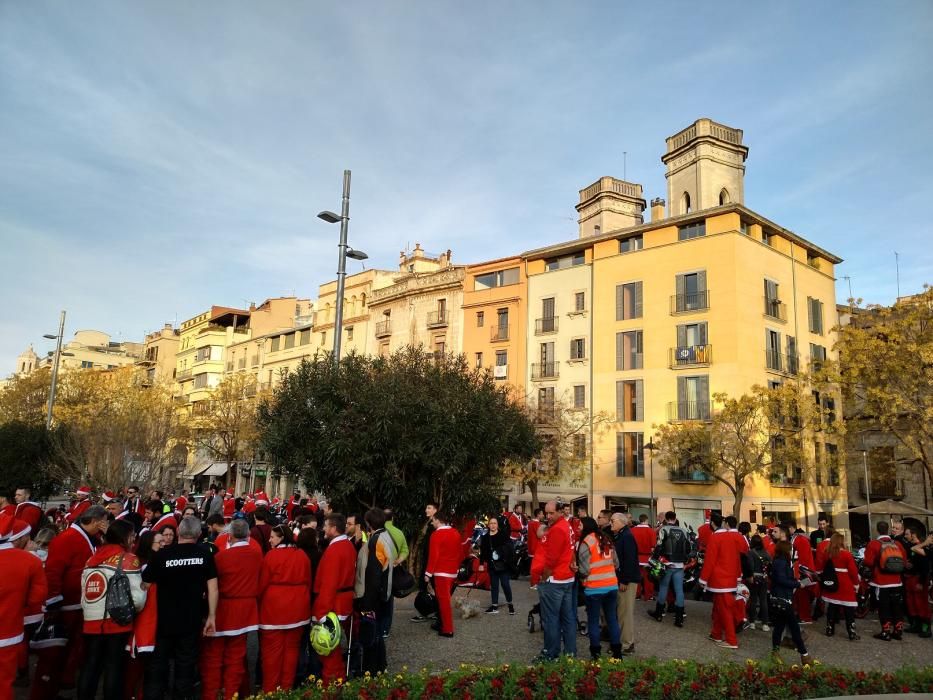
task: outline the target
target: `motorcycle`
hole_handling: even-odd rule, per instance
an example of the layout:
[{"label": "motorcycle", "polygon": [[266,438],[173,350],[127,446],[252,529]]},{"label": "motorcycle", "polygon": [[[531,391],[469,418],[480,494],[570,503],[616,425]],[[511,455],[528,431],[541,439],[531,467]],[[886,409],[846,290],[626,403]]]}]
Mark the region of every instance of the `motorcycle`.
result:
[{"label": "motorcycle", "polygon": [[870,585],[871,573],[871,569],[864,564],[864,559],[865,549],[861,548],[855,552],[854,558],[859,575],[859,584],[856,593],[856,599],[857,605],[854,613],[856,618],[861,619],[865,618],[871,610],[873,602],[872,593]]}]

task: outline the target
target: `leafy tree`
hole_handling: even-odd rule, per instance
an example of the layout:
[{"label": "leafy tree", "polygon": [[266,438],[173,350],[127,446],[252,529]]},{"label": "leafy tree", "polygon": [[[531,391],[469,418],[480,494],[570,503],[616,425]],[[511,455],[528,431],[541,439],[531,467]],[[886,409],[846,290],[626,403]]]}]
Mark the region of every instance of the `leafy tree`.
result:
[{"label": "leafy tree", "polygon": [[44,424],[47,416],[47,406],[49,391],[51,383],[51,370],[47,367],[41,367],[26,375],[15,375],[0,391],[0,423],[15,421],[31,424]]},{"label": "leafy tree", "polygon": [[258,437],[257,426],[257,378],[250,373],[240,372],[225,376],[213,390],[210,399],[194,404],[192,416],[187,420],[188,440],[195,448],[205,450],[213,459],[227,462],[227,484],[232,488],[236,477],[235,464],[250,457],[254,452]]},{"label": "leafy tree", "polygon": [[933,288],[925,286],[923,293],[901,300],[892,307],[871,306],[859,307],[860,300],[852,300],[852,323],[837,328],[838,340],[835,346],[841,360],[837,363],[827,362],[820,369],[825,381],[838,383],[842,389],[850,432],[871,431],[891,435],[909,457],[904,461],[919,463],[933,480]]},{"label": "leafy tree", "polygon": [[16,488],[28,486],[36,500],[43,500],[60,489],[63,481],[76,475],[75,465],[69,463],[63,454],[61,447],[66,437],[65,429],[57,428],[50,432],[46,430],[44,424],[11,421],[0,424],[0,493],[11,497]]},{"label": "leafy tree", "polygon": [[723,393],[713,394],[714,409],[709,422],[693,421],[656,425],[660,463],[674,471],[699,471],[726,486],[734,497],[733,514],[739,514],[748,480],[752,478],[772,478],[787,473],[788,467],[796,467],[801,475],[807,473],[812,462],[806,445],[815,428],[821,425],[821,416],[810,396],[804,393],[805,382],[787,382],[775,388],[752,387],[751,392],[738,397],[730,397]]},{"label": "leafy tree", "polygon": [[593,437],[607,429],[612,420],[612,415],[606,412],[592,413],[589,409],[575,409],[566,395],[544,403],[532,395],[526,399],[526,415],[535,426],[542,446],[540,451],[531,459],[513,460],[506,463],[505,473],[507,478],[527,487],[531,493],[532,511],[539,506],[538,489],[541,482],[559,480],[564,483],[573,484],[585,481],[592,456]]},{"label": "leafy tree", "polygon": [[470,368],[464,357],[429,355],[421,348],[409,347],[384,358],[349,354],[336,367],[329,355],[304,361],[295,371],[284,376],[273,397],[259,406],[260,443],[275,464],[300,478],[310,488],[322,490],[337,509],[355,509],[392,505],[399,523],[411,530],[423,517],[424,504],[432,500],[461,516],[497,506],[502,485],[504,461],[528,459],[540,449],[536,434],[521,405],[509,399],[508,390],[498,386],[486,371]]}]

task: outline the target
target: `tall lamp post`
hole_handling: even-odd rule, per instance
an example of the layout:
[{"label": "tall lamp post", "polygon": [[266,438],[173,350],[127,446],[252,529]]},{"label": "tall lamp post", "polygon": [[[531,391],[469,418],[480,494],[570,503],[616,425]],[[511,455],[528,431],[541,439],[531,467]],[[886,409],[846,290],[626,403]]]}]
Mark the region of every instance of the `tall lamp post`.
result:
[{"label": "tall lamp post", "polygon": [[57,335],[45,334],[43,338],[56,340],[56,348],[54,354],[51,378],[51,384],[47,408],[46,428],[48,431],[51,427],[54,403],[56,394],[57,378],[61,354],[61,350],[66,311],[62,310],[60,316],[60,323]]},{"label": "tall lamp post", "polygon": [[866,497],[866,511],[868,522],[868,540],[870,541],[872,537],[871,516],[870,485],[869,472],[867,458],[867,450],[866,450],[863,442],[862,450]]},{"label": "tall lamp post", "polygon": [[328,210],[320,212],[317,217],[328,223],[340,223],[340,239],[338,247],[338,259],[337,282],[335,313],[335,334],[333,346],[333,352],[335,365],[339,366],[342,336],[343,309],[346,269],[346,259],[365,260],[368,256],[363,252],[350,248],[347,243],[349,215],[349,200],[351,177],[351,170],[344,170],[343,179],[343,190],[340,216]]},{"label": "tall lamp post", "polygon": [[643,450],[649,451],[649,471],[650,499],[649,508],[650,522],[653,528],[656,521],[656,514],[654,490],[653,457],[653,452],[658,448],[653,442],[654,435],[647,444],[643,446]]}]

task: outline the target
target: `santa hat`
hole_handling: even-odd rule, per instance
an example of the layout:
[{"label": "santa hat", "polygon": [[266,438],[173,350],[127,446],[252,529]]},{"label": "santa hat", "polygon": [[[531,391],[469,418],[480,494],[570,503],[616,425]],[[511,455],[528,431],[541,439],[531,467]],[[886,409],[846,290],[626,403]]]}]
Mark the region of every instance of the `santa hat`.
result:
[{"label": "santa hat", "polygon": [[31,525],[8,514],[4,514],[0,519],[0,543],[11,543],[31,533]]},{"label": "santa hat", "polygon": [[155,532],[159,532],[166,527],[171,527],[173,530],[177,530],[177,521],[173,513],[167,513],[160,518],[153,526],[151,529]]},{"label": "santa hat", "polygon": [[115,500],[115,496],[113,492],[107,489],[102,495],[102,499],[106,504]]},{"label": "santa hat", "polygon": [[277,497],[276,497],[271,500],[272,505],[278,505],[280,502],[279,498]]},{"label": "santa hat", "polygon": [[255,498],[257,505],[269,505],[269,499],[267,495],[263,491],[259,491],[255,493]]},{"label": "santa hat", "polygon": [[77,489],[76,494],[81,497],[89,497],[92,492],[89,486],[84,485]]}]

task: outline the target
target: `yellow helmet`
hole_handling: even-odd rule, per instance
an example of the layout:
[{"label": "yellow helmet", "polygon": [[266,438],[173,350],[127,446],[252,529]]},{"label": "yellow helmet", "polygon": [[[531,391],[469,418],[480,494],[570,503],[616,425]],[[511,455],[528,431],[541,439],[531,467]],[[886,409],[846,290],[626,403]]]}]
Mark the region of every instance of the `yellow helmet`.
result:
[{"label": "yellow helmet", "polygon": [[311,628],[310,635],[311,646],[319,655],[324,656],[328,655],[339,647],[341,638],[341,630],[339,618],[335,613],[331,612]]}]

